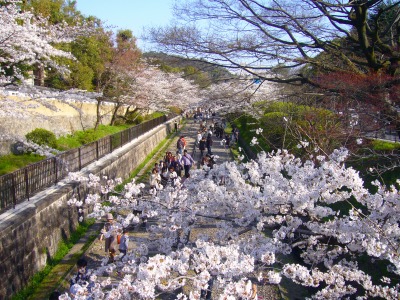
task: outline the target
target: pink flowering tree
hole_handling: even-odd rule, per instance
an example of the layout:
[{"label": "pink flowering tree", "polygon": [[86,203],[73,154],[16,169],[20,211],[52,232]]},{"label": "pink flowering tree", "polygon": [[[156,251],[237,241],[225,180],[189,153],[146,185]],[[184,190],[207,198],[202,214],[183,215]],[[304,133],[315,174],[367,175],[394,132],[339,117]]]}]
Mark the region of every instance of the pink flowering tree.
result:
[{"label": "pink flowering tree", "polygon": [[224,113],[238,112],[239,111],[248,113],[252,115],[257,115],[260,111],[254,108],[254,103],[261,101],[272,101],[277,99],[279,92],[279,88],[275,83],[259,81],[258,80],[248,76],[240,76],[220,83],[211,84],[207,89],[202,90],[203,100],[199,105],[206,108],[216,109]]},{"label": "pink flowering tree", "polygon": [[[213,285],[221,299],[249,299],[250,295],[246,286],[249,277],[257,284],[277,285],[284,278],[311,289],[315,299],[339,299],[347,297],[398,299],[400,263],[399,248],[400,229],[399,224],[399,191],[394,187],[387,188],[375,182],[376,192],[370,193],[363,185],[363,181],[354,169],[345,167],[344,162],[348,154],[347,149],[338,149],[328,156],[319,156],[316,160],[303,162],[287,152],[261,153],[256,160],[245,163],[226,162],[216,166],[206,174],[204,170],[194,170],[191,177],[175,188],[167,187],[155,195],[140,196],[144,185],[129,182],[119,194],[113,192],[116,181],[91,175],[89,179],[71,173],[71,180],[85,182],[92,191],[84,201],[71,200],[71,206],[94,205],[94,210],[90,216],[100,219],[110,211],[117,215],[118,226],[123,227],[138,223],[142,219],[154,219],[154,224],[146,228],[151,238],[131,251],[120,262],[105,264],[92,272],[92,288],[79,287],[74,297],[88,293],[97,299],[154,299],[168,292],[174,293],[177,299],[199,299],[202,291]],[[118,281],[111,281],[110,275],[117,270],[124,274]],[[295,256],[297,263],[286,263],[285,256]],[[212,224],[215,230],[202,229],[201,224]],[[387,267],[381,272],[374,272],[381,265]],[[106,198],[112,206],[101,205]],[[68,295],[64,294],[61,299],[68,299]]]},{"label": "pink flowering tree", "polygon": [[176,106],[185,109],[200,101],[199,88],[188,80],[182,78],[182,74],[168,73],[164,72],[153,66],[143,63],[138,69],[130,73],[130,88],[131,92],[129,95],[125,95],[126,99],[126,104],[133,106],[142,113],[145,114],[151,111],[160,111],[169,112],[170,106]]},{"label": "pink flowering tree", "polygon": [[69,26],[64,23],[50,25],[46,19],[34,14],[29,11],[22,11],[19,5],[22,1],[17,1],[5,0],[0,6],[0,83],[4,84],[12,82],[16,80],[23,80],[24,76],[21,67],[38,65],[55,69],[63,73],[68,72],[68,67],[58,64],[56,58],[59,57],[70,59],[74,59],[71,53],[58,49],[53,45],[71,42],[75,37],[88,33],[88,27],[83,24],[79,26]]}]

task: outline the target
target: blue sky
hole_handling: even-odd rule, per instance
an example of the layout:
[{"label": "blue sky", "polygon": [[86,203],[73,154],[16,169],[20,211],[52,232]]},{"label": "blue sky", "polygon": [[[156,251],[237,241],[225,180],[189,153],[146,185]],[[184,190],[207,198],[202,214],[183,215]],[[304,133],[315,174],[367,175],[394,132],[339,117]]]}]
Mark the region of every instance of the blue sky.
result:
[{"label": "blue sky", "polygon": [[144,52],[147,47],[140,39],[144,27],[168,25],[172,17],[172,6],[175,0],[77,0],[77,8],[83,15],[88,16],[90,15],[95,16],[104,21],[108,25],[116,26],[116,30],[121,29],[130,29],[138,40],[138,45]]}]

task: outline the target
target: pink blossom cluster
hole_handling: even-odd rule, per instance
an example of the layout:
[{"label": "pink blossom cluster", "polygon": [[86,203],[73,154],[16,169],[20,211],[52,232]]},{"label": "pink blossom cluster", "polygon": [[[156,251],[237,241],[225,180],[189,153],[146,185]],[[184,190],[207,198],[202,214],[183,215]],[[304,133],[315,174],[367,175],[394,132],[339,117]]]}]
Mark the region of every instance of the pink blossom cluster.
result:
[{"label": "pink blossom cluster", "polygon": [[[37,64],[51,68],[57,69],[61,72],[68,72],[67,68],[57,63],[54,57],[61,57],[74,59],[70,53],[57,49],[54,45],[58,43],[67,43],[73,41],[77,36],[88,33],[88,27],[83,24],[73,27],[62,23],[54,25],[48,23],[46,19],[36,15],[29,11],[22,11],[18,5],[23,1],[16,1],[6,0],[0,7],[0,51],[2,54],[0,58],[0,62],[2,66],[0,69],[0,83],[3,84],[11,82],[16,78],[23,81],[24,77],[19,67],[20,64],[31,66]],[[10,76],[5,72],[12,68],[14,76]]]},{"label": "pink blossom cluster", "polygon": [[[191,178],[187,179],[179,190],[167,187],[154,195],[140,195],[143,186],[131,182],[118,194],[112,194],[109,179],[91,177],[93,193],[87,199],[88,203],[93,203],[93,194],[99,194],[91,216],[100,218],[110,211],[117,212],[127,208],[142,213],[118,218],[118,223],[137,224],[144,215],[157,221],[147,229],[152,239],[128,253],[122,260],[110,265],[105,265],[94,272],[98,275],[117,270],[123,270],[124,277],[117,283],[110,284],[94,280],[96,288],[90,290],[91,295],[102,295],[102,299],[126,299],[133,297],[144,299],[154,299],[166,292],[173,292],[188,284],[192,287],[189,295],[177,294],[177,299],[199,299],[200,291],[206,290],[211,279],[221,292],[221,297],[244,297],[248,277],[255,276],[258,284],[278,284],[283,276],[298,284],[315,288],[314,299],[336,299],[356,295],[360,299],[379,297],[387,299],[398,299],[398,283],[393,283],[382,273],[381,284],[374,282],[368,269],[356,259],[361,256],[368,257],[371,262],[387,261],[390,277],[399,277],[399,191],[394,187],[387,188],[377,183],[377,193],[370,193],[363,185],[363,181],[353,169],[345,167],[346,149],[339,149],[317,164],[311,161],[303,162],[286,151],[259,155],[257,160],[246,163],[225,162],[208,171],[208,175],[201,169],[193,171]],[[301,263],[284,263],[277,256],[293,255],[293,249],[299,250]],[[215,226],[212,235],[205,230],[193,236],[191,232],[206,222]],[[101,206],[104,199],[112,200],[113,206]],[[351,210],[337,209],[338,204],[347,205]],[[150,251],[158,252],[157,256],[149,256]]]}]

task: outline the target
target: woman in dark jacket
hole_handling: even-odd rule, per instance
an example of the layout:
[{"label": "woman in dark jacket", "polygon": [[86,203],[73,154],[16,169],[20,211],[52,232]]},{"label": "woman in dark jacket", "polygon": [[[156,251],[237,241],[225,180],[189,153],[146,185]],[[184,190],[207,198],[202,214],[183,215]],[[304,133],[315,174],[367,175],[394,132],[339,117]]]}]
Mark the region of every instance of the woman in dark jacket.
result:
[{"label": "woman in dark jacket", "polygon": [[208,134],[206,142],[206,145],[208,152],[209,155],[212,155],[211,149],[213,142],[211,134]]},{"label": "woman in dark jacket", "polygon": [[200,141],[199,144],[199,149],[201,153],[201,157],[203,157],[205,149],[206,149],[206,140],[204,136],[203,136]]}]

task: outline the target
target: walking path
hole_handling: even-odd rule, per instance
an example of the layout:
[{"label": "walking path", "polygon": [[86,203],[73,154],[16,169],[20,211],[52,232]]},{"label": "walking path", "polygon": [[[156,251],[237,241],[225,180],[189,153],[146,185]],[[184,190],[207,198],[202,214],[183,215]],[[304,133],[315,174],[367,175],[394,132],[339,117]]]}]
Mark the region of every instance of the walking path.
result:
[{"label": "walking path", "polygon": [[[45,284],[40,288],[41,292],[40,297],[37,293],[32,299],[43,299],[56,288],[61,292],[68,291],[70,278],[76,271],[74,265],[79,257],[84,256],[88,262],[88,269],[97,269],[108,257],[104,250],[104,242],[97,239],[84,251],[82,250],[90,235],[98,235],[103,224],[96,223],[84,238],[76,244],[60,265],[53,269],[52,273],[48,277],[52,283]],[[143,181],[148,187],[148,179],[150,175],[151,166],[162,158],[167,151],[176,153],[176,143],[179,137],[183,135],[188,143],[186,147],[196,161],[200,162],[200,151],[195,148],[195,141],[199,125],[192,120],[187,120],[183,128],[176,133],[165,146],[157,152],[136,177],[145,179]],[[149,241],[150,237],[146,229],[158,220],[149,220],[146,226],[140,224],[136,226],[129,231],[130,241],[129,249],[132,250]],[[216,163],[219,164],[233,159],[229,148],[227,150],[224,145],[221,145],[220,140],[214,136],[214,141],[212,151],[216,158]],[[260,286],[258,294],[260,299],[280,299],[277,287],[267,286]],[[115,283],[121,279],[120,275],[115,269],[112,273],[105,274],[105,278],[108,277]],[[200,227],[203,232],[213,230],[214,225],[210,223]],[[161,299],[170,299],[166,296]]]}]

